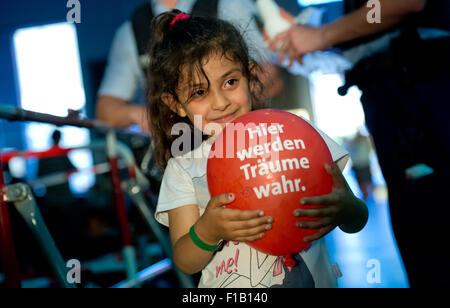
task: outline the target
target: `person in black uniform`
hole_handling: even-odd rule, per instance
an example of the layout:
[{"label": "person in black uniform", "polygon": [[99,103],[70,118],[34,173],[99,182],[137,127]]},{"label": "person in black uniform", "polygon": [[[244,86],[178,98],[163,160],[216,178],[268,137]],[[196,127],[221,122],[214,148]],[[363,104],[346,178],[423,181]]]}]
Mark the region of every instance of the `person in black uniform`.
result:
[{"label": "person in black uniform", "polygon": [[[444,0],[351,1],[346,0],[347,14],[334,22],[317,28],[296,25],[273,40],[271,44],[273,49],[281,40],[281,53],[299,61],[305,53],[339,46],[349,55],[358,48],[370,45],[372,52],[360,53],[358,57],[352,59],[355,65],[346,75],[346,84],[338,90],[343,96],[351,85],[357,85],[363,93],[361,99],[368,128],[373,137],[380,165],[388,187],[391,220],[394,233],[408,275],[410,287],[431,286],[450,286],[450,263],[445,252],[440,253],[439,248],[447,242],[447,222],[450,211],[445,195],[450,183],[450,168],[447,161],[450,156],[450,126],[447,119],[450,109],[447,89],[450,81],[450,1]],[[369,17],[379,8],[380,23],[373,22]],[[373,52],[376,43],[379,48]]]}]

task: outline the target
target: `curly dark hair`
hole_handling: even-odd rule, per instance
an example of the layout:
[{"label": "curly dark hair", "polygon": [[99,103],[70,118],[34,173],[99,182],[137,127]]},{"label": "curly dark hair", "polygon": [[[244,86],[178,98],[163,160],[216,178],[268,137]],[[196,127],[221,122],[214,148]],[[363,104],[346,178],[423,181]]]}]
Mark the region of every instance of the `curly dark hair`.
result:
[{"label": "curly dark hair", "polygon": [[171,94],[177,104],[183,104],[178,97],[176,91],[182,76],[182,69],[190,73],[190,78],[196,74],[201,74],[208,80],[206,75],[202,68],[203,63],[212,55],[220,54],[230,60],[241,63],[244,76],[248,79],[252,100],[252,105],[258,104],[262,99],[263,86],[257,76],[257,71],[261,69],[257,62],[250,58],[248,48],[243,38],[237,29],[230,23],[216,18],[203,16],[192,16],[188,19],[178,20],[171,26],[171,22],[180,11],[174,10],[155,16],[152,22],[153,39],[150,43],[150,66],[148,72],[147,110],[151,128],[156,162],[163,170],[166,166],[168,161],[172,156],[171,151],[172,142],[180,136],[171,134],[173,125],[180,122],[188,124],[192,129],[194,135],[194,126],[187,117],[182,118],[170,109],[161,99],[163,93]]}]

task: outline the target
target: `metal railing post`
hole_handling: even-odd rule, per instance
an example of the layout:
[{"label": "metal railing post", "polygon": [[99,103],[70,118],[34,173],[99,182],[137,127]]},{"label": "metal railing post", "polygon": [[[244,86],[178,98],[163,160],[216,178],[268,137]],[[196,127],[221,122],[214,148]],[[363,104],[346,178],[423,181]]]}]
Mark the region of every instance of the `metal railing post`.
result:
[{"label": "metal railing post", "polygon": [[2,162],[0,158],[0,242],[1,262],[3,266],[3,270],[5,275],[5,285],[9,288],[21,288],[21,283],[13,236],[7,199],[6,188],[3,175]]},{"label": "metal railing post", "polygon": [[108,133],[106,139],[106,147],[108,160],[111,168],[111,178],[114,194],[114,199],[123,241],[123,253],[127,277],[128,280],[132,280],[136,279],[137,273],[137,264],[134,247],[133,247],[129,224],[127,216],[124,194],[121,185],[121,180],[118,166],[117,145],[115,132],[111,130]]},{"label": "metal railing post", "polygon": [[28,226],[43,250],[56,279],[62,287],[69,288],[73,288],[77,285],[71,284],[67,281],[67,268],[63,258],[60,253],[40,213],[39,209],[28,185],[21,183],[20,183],[7,186],[6,190],[8,202],[13,202],[16,208]]}]

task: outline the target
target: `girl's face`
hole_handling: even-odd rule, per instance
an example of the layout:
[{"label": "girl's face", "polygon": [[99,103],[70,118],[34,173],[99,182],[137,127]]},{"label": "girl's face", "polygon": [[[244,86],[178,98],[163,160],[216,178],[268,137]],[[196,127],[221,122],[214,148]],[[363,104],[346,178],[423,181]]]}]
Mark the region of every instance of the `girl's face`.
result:
[{"label": "girl's face", "polygon": [[[201,74],[194,74],[194,80],[189,79],[186,71],[184,72],[177,90],[177,94],[181,102],[185,102],[174,107],[179,116],[183,117],[187,116],[197,129],[201,129],[206,134],[211,135],[213,130],[216,133],[227,125],[226,124],[247,113],[251,110],[251,95],[247,78],[245,77],[240,63],[232,61],[220,55],[212,55],[202,67],[208,79]],[[167,103],[165,99],[163,94],[163,101]]]}]

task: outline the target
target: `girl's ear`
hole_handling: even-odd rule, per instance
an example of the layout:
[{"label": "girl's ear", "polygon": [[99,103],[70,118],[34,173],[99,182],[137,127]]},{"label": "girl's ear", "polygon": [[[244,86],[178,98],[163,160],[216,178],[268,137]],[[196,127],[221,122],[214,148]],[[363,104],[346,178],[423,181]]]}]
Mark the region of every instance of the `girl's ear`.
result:
[{"label": "girl's ear", "polygon": [[165,92],[161,95],[161,100],[175,113],[181,117],[185,117],[187,114],[179,103],[178,105],[172,94]]}]

